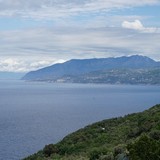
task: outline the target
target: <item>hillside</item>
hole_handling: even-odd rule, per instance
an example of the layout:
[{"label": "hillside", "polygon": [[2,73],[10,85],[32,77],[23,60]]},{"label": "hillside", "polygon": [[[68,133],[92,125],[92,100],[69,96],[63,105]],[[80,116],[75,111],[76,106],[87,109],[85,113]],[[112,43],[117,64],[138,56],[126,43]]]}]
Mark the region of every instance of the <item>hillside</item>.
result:
[{"label": "hillside", "polygon": [[141,84],[160,85],[160,68],[155,68],[153,69],[119,69],[103,70],[91,72],[75,76],[64,76],[53,81],[53,82],[57,82],[76,83],[96,83],[115,84]]},{"label": "hillside", "polygon": [[[82,76],[86,75],[86,76],[91,73],[96,71],[102,73],[102,71],[106,70],[133,69],[133,70],[138,69],[143,69],[160,68],[160,62],[157,62],[145,56],[134,55],[129,57],[122,56],[124,57],[112,58],[103,58],[97,59],[71,60],[61,64],[56,64],[51,66],[27,73],[22,79],[24,80],[41,81],[63,82],[65,82],[66,81],[62,79],[65,77],[74,77],[78,78],[78,77],[82,75]],[[71,78],[70,82],[72,82],[72,78]]]},{"label": "hillside", "polygon": [[77,131],[67,136],[61,141],[59,143],[55,144],[46,145],[44,149],[33,155],[23,160],[129,160],[127,159],[134,160],[160,160],[160,105],[157,105],[143,112],[127,115],[123,117],[115,118],[110,119],[95,123]]}]

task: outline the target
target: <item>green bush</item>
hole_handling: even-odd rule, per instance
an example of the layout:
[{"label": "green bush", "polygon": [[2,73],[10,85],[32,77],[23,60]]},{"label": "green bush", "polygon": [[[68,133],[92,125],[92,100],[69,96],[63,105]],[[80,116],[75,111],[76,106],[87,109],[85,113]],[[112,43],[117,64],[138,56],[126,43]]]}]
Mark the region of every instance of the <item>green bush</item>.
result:
[{"label": "green bush", "polygon": [[114,160],[113,154],[111,153],[110,153],[106,155],[101,155],[99,158],[99,160]]},{"label": "green bush", "polygon": [[155,140],[151,138],[146,135],[142,135],[138,140],[133,143],[131,143],[127,146],[127,150],[128,148],[130,160],[160,160],[160,142]]},{"label": "green bush", "polygon": [[156,140],[160,140],[160,130],[155,130],[150,133],[150,137]]},{"label": "green bush", "polygon": [[98,148],[96,148],[92,149],[92,150],[89,155],[89,159],[92,160],[96,160],[100,159],[100,157],[104,156],[102,155],[107,155],[108,150],[106,148],[100,147]]},{"label": "green bush", "polygon": [[43,154],[47,157],[51,156],[51,154],[57,154],[59,152],[58,148],[54,145],[52,144],[48,144],[50,145],[46,145],[43,150]]}]

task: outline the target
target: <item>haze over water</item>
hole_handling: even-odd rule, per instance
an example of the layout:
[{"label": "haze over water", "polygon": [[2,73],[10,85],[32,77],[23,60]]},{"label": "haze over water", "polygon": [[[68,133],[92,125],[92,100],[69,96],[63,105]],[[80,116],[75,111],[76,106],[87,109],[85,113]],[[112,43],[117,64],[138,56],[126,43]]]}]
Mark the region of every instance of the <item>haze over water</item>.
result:
[{"label": "haze over water", "polygon": [[41,83],[34,82],[12,81],[1,81],[0,82],[0,160],[18,160],[43,148],[46,144],[55,143],[62,139],[65,135],[94,122],[105,119],[118,116],[122,116],[129,113],[142,111],[156,104],[160,103],[160,86],[141,86],[119,85],[76,84],[63,84]]}]

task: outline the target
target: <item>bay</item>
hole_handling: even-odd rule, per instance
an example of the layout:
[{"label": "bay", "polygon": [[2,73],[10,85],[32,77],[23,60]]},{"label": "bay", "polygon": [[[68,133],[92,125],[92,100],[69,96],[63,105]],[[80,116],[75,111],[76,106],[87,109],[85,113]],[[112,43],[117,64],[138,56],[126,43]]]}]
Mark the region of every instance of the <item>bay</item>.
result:
[{"label": "bay", "polygon": [[122,116],[130,113],[143,111],[156,104],[160,103],[160,86],[154,86],[140,85],[136,86],[132,85],[118,85],[84,84],[72,84],[50,83],[16,81],[7,81],[1,80],[0,83],[0,160],[18,160],[36,152],[41,149],[47,144],[52,143],[56,143],[68,134],[76,130],[94,122],[113,117]]}]

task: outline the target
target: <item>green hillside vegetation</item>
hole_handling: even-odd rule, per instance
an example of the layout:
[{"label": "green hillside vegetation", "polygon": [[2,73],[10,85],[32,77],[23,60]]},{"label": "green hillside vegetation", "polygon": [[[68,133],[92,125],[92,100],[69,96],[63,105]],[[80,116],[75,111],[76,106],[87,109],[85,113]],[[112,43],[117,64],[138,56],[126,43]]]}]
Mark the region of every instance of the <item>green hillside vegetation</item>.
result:
[{"label": "green hillside vegetation", "polygon": [[28,157],[23,160],[160,160],[160,105],[156,105],[148,110],[138,113],[130,114],[123,117],[115,118],[110,119],[95,123],[77,131],[65,137],[63,140],[56,144],[50,144],[45,146],[44,149],[35,154]]}]

